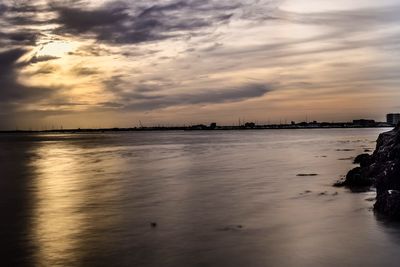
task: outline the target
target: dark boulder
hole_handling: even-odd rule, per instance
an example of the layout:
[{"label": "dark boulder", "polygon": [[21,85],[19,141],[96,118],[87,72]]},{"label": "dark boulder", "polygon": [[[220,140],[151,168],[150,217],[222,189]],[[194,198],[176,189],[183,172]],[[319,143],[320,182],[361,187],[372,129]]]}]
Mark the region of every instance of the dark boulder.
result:
[{"label": "dark boulder", "polygon": [[364,153],[366,154],[362,154],[358,155],[354,160],[355,165],[356,164],[360,164],[360,167],[364,168],[365,167],[369,166],[372,162],[372,156],[368,154]]},{"label": "dark boulder", "polygon": [[361,167],[357,167],[351,170],[350,170],[346,176],[344,183],[345,186],[354,187],[369,187],[373,185],[374,181],[372,178],[367,175],[365,170]]}]

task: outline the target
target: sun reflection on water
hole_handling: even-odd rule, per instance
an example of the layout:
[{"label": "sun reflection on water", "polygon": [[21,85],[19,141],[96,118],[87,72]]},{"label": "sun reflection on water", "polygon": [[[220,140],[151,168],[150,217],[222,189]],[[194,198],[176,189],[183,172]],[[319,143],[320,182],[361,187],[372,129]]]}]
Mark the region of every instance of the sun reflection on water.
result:
[{"label": "sun reflection on water", "polygon": [[[100,233],[99,229],[106,229],[115,222],[117,218],[115,208],[111,203],[116,203],[119,189],[114,185],[107,186],[100,182],[101,176],[96,177],[93,173],[84,171],[89,162],[92,167],[101,160],[92,158],[97,156],[97,152],[88,156],[86,149],[75,146],[69,147],[68,145],[57,142],[44,142],[42,146],[38,147],[36,153],[39,157],[33,164],[37,174],[36,179],[33,183],[34,200],[35,204],[33,211],[31,239],[35,248],[35,260],[38,266],[72,266],[81,261],[85,256],[85,248],[90,242],[95,243],[100,240],[101,236],[92,235],[92,240],[83,237],[95,232]],[[101,186],[94,185],[99,182]]]},{"label": "sun reflection on water", "polygon": [[[33,240],[38,248],[36,258],[38,265],[42,265],[50,261],[56,264],[64,258],[64,253],[69,251],[69,257],[72,262],[78,257],[76,248],[79,242],[77,237],[81,234],[86,220],[85,214],[77,212],[77,208],[81,205],[84,200],[78,193],[82,190],[83,183],[73,181],[77,179],[84,181],[80,174],[74,171],[76,168],[78,157],[67,156],[65,148],[50,144],[39,147],[37,152],[40,158],[34,162],[38,171],[38,174],[35,186],[36,208],[34,212],[33,235]],[[75,178],[72,180],[67,177],[73,174]]]}]

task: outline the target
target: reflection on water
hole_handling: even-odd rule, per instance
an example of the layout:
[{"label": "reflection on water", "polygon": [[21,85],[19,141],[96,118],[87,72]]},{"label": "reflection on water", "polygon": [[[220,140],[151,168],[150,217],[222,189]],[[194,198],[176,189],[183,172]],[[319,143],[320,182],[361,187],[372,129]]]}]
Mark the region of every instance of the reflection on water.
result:
[{"label": "reflection on water", "polygon": [[[35,257],[38,266],[42,266],[47,263],[60,264],[66,264],[76,262],[80,257],[79,243],[82,235],[87,228],[87,213],[79,212],[79,208],[86,202],[86,191],[84,187],[88,180],[83,173],[78,171],[80,162],[80,156],[74,154],[68,153],[68,147],[63,144],[54,143],[38,147],[35,153],[41,157],[36,160],[32,164],[36,171],[36,178],[33,185],[36,205],[34,210],[33,221],[32,238],[37,248]],[[70,178],[66,177],[66,172]],[[65,262],[66,259],[71,262]]]},{"label": "reflection on water", "polygon": [[[0,167],[2,171],[0,203],[4,215],[0,225],[3,266],[316,266],[398,266],[400,242],[400,230],[399,226],[377,220],[370,209],[373,203],[367,200],[374,196],[374,192],[353,194],[344,189],[332,188],[332,183],[351,168],[351,157],[375,146],[374,142],[381,129],[342,129],[338,130],[303,130],[219,132],[168,132],[101,134],[0,136]],[[297,176],[309,173],[319,174],[316,176]],[[150,222],[157,222],[157,227],[151,227]]]},{"label": "reflection on water", "polygon": [[85,242],[92,242],[101,241],[104,230],[116,227],[120,211],[115,210],[113,204],[119,201],[122,184],[114,181],[113,177],[107,178],[101,175],[102,168],[112,169],[120,166],[123,162],[119,161],[114,158],[109,159],[110,166],[101,163],[98,155],[113,152],[108,150],[84,148],[78,144],[66,142],[46,141],[32,152],[39,157],[31,163],[36,177],[32,184],[34,200],[36,204],[33,210],[31,239],[36,247],[34,258],[37,266],[72,266],[84,259],[85,255]]}]

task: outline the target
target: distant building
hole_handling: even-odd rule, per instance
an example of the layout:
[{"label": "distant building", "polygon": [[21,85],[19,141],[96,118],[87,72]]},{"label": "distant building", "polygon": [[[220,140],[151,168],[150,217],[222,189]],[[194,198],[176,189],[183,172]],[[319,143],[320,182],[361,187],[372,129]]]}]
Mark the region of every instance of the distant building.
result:
[{"label": "distant building", "polygon": [[397,125],[400,121],[400,113],[391,113],[386,115],[386,120],[388,124],[393,125]]},{"label": "distant building", "polygon": [[244,126],[246,127],[244,128],[255,128],[256,124],[253,122],[246,122]]},{"label": "distant building", "polygon": [[360,126],[371,126],[375,125],[375,120],[361,119],[357,120],[353,120],[353,125]]}]

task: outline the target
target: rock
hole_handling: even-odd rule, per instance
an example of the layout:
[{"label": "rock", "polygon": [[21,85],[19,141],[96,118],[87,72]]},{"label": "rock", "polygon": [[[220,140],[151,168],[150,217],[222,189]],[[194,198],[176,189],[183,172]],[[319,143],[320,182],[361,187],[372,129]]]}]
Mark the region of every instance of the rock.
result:
[{"label": "rock", "polygon": [[393,219],[399,220],[400,218],[400,191],[394,190],[389,190],[384,193],[380,194],[375,204],[374,205],[374,209],[380,213],[385,215]]},{"label": "rock", "polygon": [[312,191],[310,190],[305,190],[304,192],[300,193],[300,195],[304,195],[312,193]]},{"label": "rock", "polygon": [[345,182],[345,181],[346,180],[342,179],[337,181],[332,185],[335,187],[342,187],[346,185]]},{"label": "rock", "polygon": [[351,170],[350,170],[346,176],[345,183],[345,185],[352,187],[368,187],[372,185],[373,185],[373,179],[369,179],[371,178],[367,176],[363,170],[362,167],[357,167]]},{"label": "rock", "polygon": [[230,225],[220,228],[216,229],[219,231],[237,231],[241,229],[243,229],[243,225]]},{"label": "rock", "polygon": [[350,188],[354,188],[375,186],[377,194],[374,209],[377,213],[382,214],[394,219],[400,219],[400,124],[396,128],[388,132],[380,134],[377,143],[376,148],[372,155],[364,154],[359,155],[353,162],[361,164],[360,166],[350,170],[345,179],[341,184]]},{"label": "rock", "polygon": [[335,183],[334,186],[337,187],[345,186],[350,188],[353,189],[357,189],[354,191],[367,191],[374,183],[374,179],[369,176],[368,175],[368,168],[367,170],[362,168],[363,167],[357,167],[349,171],[344,180],[340,180]]},{"label": "rock", "polygon": [[155,222],[151,222],[150,225],[152,228],[156,228],[157,227],[157,223]]},{"label": "rock", "polygon": [[301,174],[297,174],[297,176],[304,176],[302,177],[307,176],[316,176],[319,174],[313,173],[299,173]]},{"label": "rock", "polygon": [[371,155],[364,153],[366,154],[361,154],[357,156],[354,160],[354,164],[360,164],[360,167],[366,167],[370,165],[371,163],[371,157],[372,159]]},{"label": "rock", "polygon": [[349,160],[354,160],[354,158],[352,157],[348,157],[346,158],[340,158],[337,160],[344,160],[342,161]]}]

